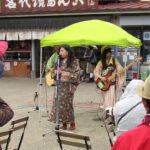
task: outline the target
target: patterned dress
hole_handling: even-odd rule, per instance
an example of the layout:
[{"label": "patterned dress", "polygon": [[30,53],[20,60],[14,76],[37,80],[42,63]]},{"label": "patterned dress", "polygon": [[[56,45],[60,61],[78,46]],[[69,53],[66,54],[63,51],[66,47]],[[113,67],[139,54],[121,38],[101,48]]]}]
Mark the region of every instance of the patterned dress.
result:
[{"label": "patterned dress", "polygon": [[[73,103],[74,93],[80,81],[80,70],[79,61],[76,59],[74,59],[73,63],[70,68],[67,68],[67,62],[64,58],[60,63],[61,65],[60,67],[62,71],[61,73],[59,85],[59,114],[58,119],[59,117],[59,122],[64,123],[74,123],[75,119],[74,118],[74,114]],[[50,118],[52,122],[56,123],[57,109],[57,95],[56,88],[54,94],[54,99],[52,108],[50,116]],[[67,74],[68,78],[65,77]]]}]

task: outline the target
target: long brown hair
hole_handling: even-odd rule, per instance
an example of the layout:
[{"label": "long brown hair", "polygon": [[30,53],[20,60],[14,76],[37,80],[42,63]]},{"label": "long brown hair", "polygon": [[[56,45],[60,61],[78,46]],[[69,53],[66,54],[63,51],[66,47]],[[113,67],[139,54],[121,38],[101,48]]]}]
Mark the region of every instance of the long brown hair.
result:
[{"label": "long brown hair", "polygon": [[102,59],[101,57],[102,61],[102,69],[106,69],[107,67],[106,61],[106,57],[107,53],[111,52],[111,48],[107,48],[107,50],[106,48],[102,54]]},{"label": "long brown hair", "polygon": [[59,51],[62,47],[63,48],[68,52],[67,67],[71,67],[73,63],[74,59],[74,55],[69,45],[61,45]]}]

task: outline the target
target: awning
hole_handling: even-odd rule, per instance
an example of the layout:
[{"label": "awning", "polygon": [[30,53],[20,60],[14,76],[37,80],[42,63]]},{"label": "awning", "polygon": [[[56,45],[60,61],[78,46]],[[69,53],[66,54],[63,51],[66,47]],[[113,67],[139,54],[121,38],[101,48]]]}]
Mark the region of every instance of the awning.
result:
[{"label": "awning", "polygon": [[39,39],[39,40],[44,37],[48,35],[57,31],[59,29],[51,29],[47,30],[32,30],[34,31],[28,30],[20,31],[16,30],[12,31],[0,31],[0,40],[12,41],[13,40],[34,40]]}]

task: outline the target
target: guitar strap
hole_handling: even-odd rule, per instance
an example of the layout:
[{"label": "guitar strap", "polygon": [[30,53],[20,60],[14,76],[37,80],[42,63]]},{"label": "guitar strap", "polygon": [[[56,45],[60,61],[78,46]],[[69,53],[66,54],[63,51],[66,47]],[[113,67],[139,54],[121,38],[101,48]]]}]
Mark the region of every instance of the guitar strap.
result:
[{"label": "guitar strap", "polygon": [[[112,58],[114,70],[113,69],[112,73],[115,71],[116,67],[115,58]],[[116,83],[116,77],[114,82],[112,82],[112,85]],[[116,87],[115,86],[115,88],[116,88]]]},{"label": "guitar strap", "polygon": [[113,59],[113,65],[115,69],[116,67],[115,58],[111,58]]}]

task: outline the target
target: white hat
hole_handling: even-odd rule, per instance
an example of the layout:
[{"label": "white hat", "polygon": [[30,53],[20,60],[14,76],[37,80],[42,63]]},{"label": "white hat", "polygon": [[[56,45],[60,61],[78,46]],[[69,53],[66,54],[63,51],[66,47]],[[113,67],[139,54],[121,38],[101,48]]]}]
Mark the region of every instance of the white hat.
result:
[{"label": "white hat", "polygon": [[150,100],[150,74],[143,84],[139,85],[136,90],[137,94],[143,98]]}]

